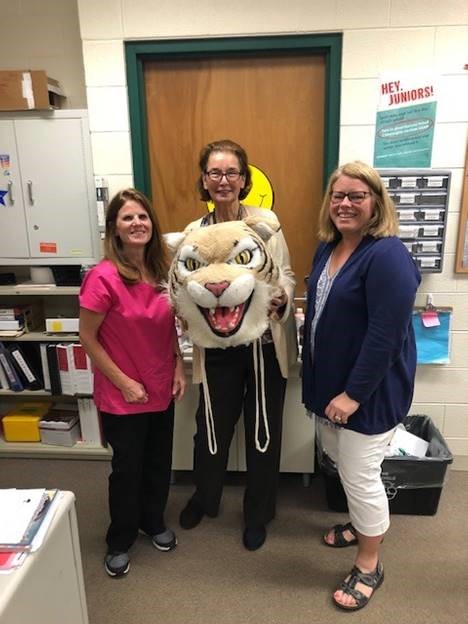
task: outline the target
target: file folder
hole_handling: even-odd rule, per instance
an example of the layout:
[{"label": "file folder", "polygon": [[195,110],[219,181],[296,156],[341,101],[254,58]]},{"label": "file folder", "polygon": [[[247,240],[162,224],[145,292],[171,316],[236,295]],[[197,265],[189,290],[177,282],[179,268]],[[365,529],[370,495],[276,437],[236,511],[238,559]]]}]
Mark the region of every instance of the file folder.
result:
[{"label": "file folder", "polygon": [[62,395],[62,389],[60,379],[56,349],[56,345],[53,343],[49,343],[46,348],[47,352],[47,358],[49,371],[51,390],[52,395]]},{"label": "file folder", "polygon": [[[8,346],[13,359],[13,362],[16,367],[22,381],[24,387],[33,390],[38,390],[43,388],[43,383],[35,363],[31,360],[36,359],[32,354],[33,352],[37,345],[30,345],[30,348],[22,347],[16,344]],[[25,354],[27,350],[29,353]]]},{"label": "file folder", "polygon": [[17,392],[25,390],[18,374],[14,365],[13,364],[12,357],[10,353],[0,341],[0,363],[3,368],[9,384],[11,390]]}]

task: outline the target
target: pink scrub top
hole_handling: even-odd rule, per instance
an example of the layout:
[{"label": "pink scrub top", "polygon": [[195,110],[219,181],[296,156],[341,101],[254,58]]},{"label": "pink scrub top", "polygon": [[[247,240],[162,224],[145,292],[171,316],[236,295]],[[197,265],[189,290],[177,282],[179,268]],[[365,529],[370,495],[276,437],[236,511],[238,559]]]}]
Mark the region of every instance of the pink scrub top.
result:
[{"label": "pink scrub top", "polygon": [[127,375],[144,386],[148,395],[148,402],[143,404],[127,403],[119,389],[95,366],[94,371],[94,399],[97,406],[102,411],[118,415],[157,411],[164,411],[169,405],[172,398],[172,386],[175,366],[174,349],[176,331],[174,313],[166,292],[159,292],[152,286],[146,283],[127,285],[120,276],[114,264],[104,259],[86,274],[81,287],[79,297],[80,307],[106,315],[98,331],[98,340],[115,364]]}]

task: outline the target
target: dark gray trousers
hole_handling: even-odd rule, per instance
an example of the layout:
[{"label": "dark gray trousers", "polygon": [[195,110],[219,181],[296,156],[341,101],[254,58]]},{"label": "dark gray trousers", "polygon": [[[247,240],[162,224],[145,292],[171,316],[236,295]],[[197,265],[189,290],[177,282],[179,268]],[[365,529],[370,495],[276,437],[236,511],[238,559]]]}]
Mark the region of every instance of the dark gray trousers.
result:
[{"label": "dark gray trousers", "polygon": [[174,417],[174,406],[172,402],[166,411],[135,414],[123,416],[101,412],[104,435],[113,450],[112,471],[109,477],[109,507],[111,522],[107,532],[106,540],[110,551],[127,551],[137,538],[139,529],[152,536],[165,530],[164,513],[168,497],[171,473]]},{"label": "dark gray trousers", "polygon": [[[263,453],[255,448],[255,415],[256,392],[261,392],[255,381],[253,351],[252,345],[220,349],[207,349],[205,353],[205,363],[217,444],[217,454],[212,456],[208,448],[203,391],[200,385],[200,401],[196,416],[197,430],[194,439],[194,475],[196,490],[193,498],[198,501],[209,516],[216,516],[219,509],[230,447],[236,424],[243,410],[247,469],[243,509],[245,525],[251,527],[266,525],[275,515],[282,433],[282,416],[287,379],[282,378],[273,343],[262,344],[264,363],[266,406],[270,437],[268,449]],[[259,438],[261,447],[265,441],[265,430],[260,417]]]}]

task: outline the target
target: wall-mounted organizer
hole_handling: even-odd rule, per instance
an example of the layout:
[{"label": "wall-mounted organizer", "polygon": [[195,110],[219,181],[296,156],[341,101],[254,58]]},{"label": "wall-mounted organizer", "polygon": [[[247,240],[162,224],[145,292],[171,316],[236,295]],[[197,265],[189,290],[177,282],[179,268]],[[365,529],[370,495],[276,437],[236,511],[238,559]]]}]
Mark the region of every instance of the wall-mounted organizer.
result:
[{"label": "wall-mounted organizer", "polygon": [[449,198],[450,178],[450,172],[445,170],[421,169],[380,169],[379,173],[395,205],[398,214],[400,226],[399,236],[417,263],[422,273],[441,273],[443,266],[443,257]]}]

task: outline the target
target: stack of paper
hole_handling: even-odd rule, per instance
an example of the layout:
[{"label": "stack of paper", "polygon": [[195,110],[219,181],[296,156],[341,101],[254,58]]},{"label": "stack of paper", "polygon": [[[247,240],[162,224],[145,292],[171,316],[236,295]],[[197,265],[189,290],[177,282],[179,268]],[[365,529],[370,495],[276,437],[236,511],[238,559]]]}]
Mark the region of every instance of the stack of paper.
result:
[{"label": "stack of paper", "polygon": [[400,424],[396,428],[388,447],[387,455],[393,456],[404,455],[413,456],[421,458],[425,457],[429,446],[429,442],[409,432],[405,429],[404,425]]},{"label": "stack of paper", "polygon": [[22,564],[26,557],[28,553],[26,552],[15,552],[11,551],[9,552],[0,552],[0,574],[10,573],[11,571]]},{"label": "stack of paper", "polygon": [[47,490],[39,487],[38,489],[12,489],[0,490],[0,508],[2,512],[0,516],[0,552],[17,552],[34,550],[38,545],[35,540],[45,523],[47,517],[50,523],[53,513],[52,504],[57,494],[58,490]]}]

